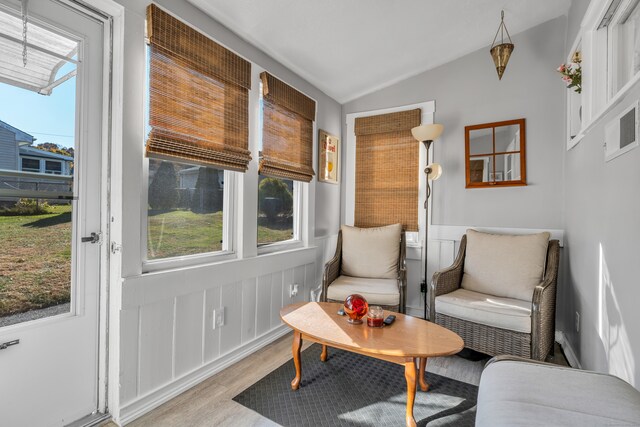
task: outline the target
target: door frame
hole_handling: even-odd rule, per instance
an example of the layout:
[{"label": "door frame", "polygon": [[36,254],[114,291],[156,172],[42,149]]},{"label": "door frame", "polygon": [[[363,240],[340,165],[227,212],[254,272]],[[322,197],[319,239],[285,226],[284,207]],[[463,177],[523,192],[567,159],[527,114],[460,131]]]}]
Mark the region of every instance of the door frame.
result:
[{"label": "door frame", "polygon": [[112,161],[122,158],[122,131],[123,111],[125,7],[114,0],[54,0],[62,4],[92,13],[104,22],[103,93],[102,120],[102,142],[101,202],[105,213],[101,220],[101,228],[105,247],[101,252],[101,269],[100,274],[98,334],[98,395],[97,410],[105,414],[110,413],[116,420],[119,415],[119,355],[120,351],[119,338],[119,313],[121,305],[121,282],[122,192],[122,161]]}]

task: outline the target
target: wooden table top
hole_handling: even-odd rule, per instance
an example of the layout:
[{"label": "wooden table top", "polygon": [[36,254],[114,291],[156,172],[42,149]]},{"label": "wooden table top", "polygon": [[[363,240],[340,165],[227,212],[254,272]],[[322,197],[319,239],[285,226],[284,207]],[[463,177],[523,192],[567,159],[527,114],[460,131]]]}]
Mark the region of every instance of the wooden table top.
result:
[{"label": "wooden table top", "polygon": [[289,326],[303,334],[329,344],[365,353],[399,357],[428,357],[452,355],[460,351],[465,346],[462,338],[455,333],[443,327],[419,318],[385,310],[384,316],[391,314],[396,315],[396,320],[392,325],[381,328],[368,327],[364,317],[363,324],[354,325],[347,322],[348,316],[341,316],[336,313],[343,305],[339,303],[315,302],[304,302],[286,306],[280,310],[281,319]]}]

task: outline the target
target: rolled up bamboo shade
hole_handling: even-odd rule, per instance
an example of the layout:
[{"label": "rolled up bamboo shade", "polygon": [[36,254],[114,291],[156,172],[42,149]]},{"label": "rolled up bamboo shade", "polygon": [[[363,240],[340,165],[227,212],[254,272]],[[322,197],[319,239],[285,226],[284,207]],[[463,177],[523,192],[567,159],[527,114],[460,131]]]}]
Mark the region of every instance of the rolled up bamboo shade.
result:
[{"label": "rolled up bamboo shade", "polygon": [[355,227],[373,227],[399,223],[408,231],[418,231],[419,151],[419,143],[412,137],[411,128],[420,125],[421,115],[420,109],[359,118],[355,122],[356,146]]},{"label": "rolled up bamboo shade", "polygon": [[261,75],[263,96],[263,125],[262,148],[259,169],[259,173],[266,176],[309,182],[314,175],[313,163],[313,122],[315,118],[315,102],[295,89],[264,71]]},{"label": "rolled up bamboo shade", "polygon": [[201,164],[229,170],[246,171],[251,157],[248,147],[248,91],[250,87],[251,64],[152,4],[147,9],[147,34],[150,47],[150,68],[149,83],[150,91],[149,122],[151,129],[146,146],[146,155],[150,157]]}]

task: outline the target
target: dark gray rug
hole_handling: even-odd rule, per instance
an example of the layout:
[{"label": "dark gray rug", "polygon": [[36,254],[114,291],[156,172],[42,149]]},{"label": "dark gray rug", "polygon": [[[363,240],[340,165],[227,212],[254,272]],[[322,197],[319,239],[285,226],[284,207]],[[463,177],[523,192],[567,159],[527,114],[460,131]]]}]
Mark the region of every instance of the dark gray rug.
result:
[{"label": "dark gray rug", "polygon": [[[290,382],[296,374],[292,359],[235,397],[235,401],[284,426],[401,426],[405,423],[406,397],[406,383],[402,366],[356,354],[330,348],[328,360],[324,363],[319,360],[321,346],[314,344],[302,353],[302,376],[301,387],[296,391],[291,391]],[[414,409],[414,416],[419,426],[473,426],[475,422],[475,410],[478,388],[472,385],[427,372],[427,382],[431,385],[428,392],[417,391]]]}]

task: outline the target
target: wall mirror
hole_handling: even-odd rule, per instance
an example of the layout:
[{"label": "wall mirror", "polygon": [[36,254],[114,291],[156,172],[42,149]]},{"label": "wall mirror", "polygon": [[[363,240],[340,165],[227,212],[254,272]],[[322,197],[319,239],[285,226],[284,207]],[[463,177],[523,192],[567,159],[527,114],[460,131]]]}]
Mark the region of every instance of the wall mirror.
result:
[{"label": "wall mirror", "polygon": [[466,175],[466,188],[492,187],[499,186],[521,186],[526,185],[525,124],[525,118],[507,121],[481,124],[465,127],[465,153]]}]

